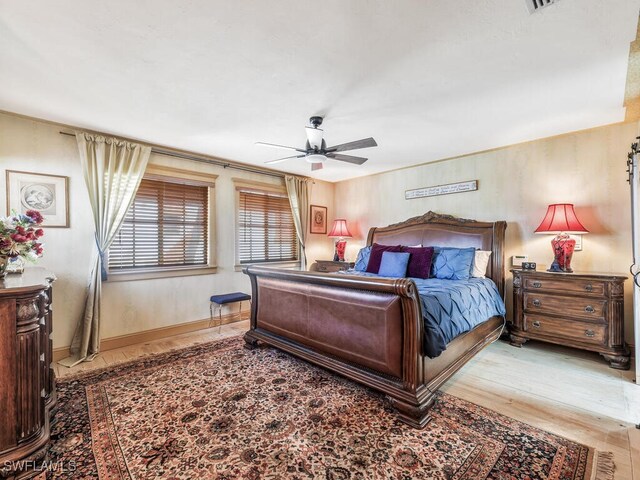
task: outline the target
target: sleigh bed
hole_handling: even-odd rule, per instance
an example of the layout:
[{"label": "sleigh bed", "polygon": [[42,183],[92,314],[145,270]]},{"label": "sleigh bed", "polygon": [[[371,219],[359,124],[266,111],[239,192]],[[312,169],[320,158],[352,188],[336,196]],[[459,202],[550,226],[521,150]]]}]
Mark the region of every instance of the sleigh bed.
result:
[{"label": "sleigh bed", "polygon": [[[493,316],[450,341],[443,352],[434,358],[427,357],[423,345],[424,327],[422,306],[415,282],[407,278],[393,279],[297,271],[251,266],[244,270],[250,276],[253,296],[250,330],[244,336],[248,348],[254,348],[260,341],[384,393],[406,423],[418,428],[424,427],[430,419],[429,410],[441,385],[477,353],[500,336],[504,325],[504,317]],[[407,245],[472,247],[493,252],[485,275],[495,283],[500,295],[504,297],[504,244],[506,222],[479,222],[431,212],[384,228],[371,228],[366,244]]]}]

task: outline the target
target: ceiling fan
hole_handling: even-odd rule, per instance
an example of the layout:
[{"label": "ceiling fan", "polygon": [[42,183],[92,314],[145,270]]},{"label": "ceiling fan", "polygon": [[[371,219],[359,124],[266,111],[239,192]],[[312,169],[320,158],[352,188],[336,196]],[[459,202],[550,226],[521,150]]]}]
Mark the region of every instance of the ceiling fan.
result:
[{"label": "ceiling fan", "polygon": [[307,162],[311,163],[311,171],[322,169],[324,163],[327,159],[331,159],[361,165],[368,160],[367,158],[341,154],[340,152],[377,146],[376,141],[372,137],[329,147],[327,147],[323,136],[323,130],[318,127],[323,123],[323,118],[318,116],[313,116],[309,119],[312,126],[305,127],[307,137],[307,141],[304,148],[298,148],[280,145],[261,142],[256,142],[256,145],[292,150],[299,153],[296,155],[271,160],[264,162],[267,164],[273,164],[296,158],[305,158]]}]

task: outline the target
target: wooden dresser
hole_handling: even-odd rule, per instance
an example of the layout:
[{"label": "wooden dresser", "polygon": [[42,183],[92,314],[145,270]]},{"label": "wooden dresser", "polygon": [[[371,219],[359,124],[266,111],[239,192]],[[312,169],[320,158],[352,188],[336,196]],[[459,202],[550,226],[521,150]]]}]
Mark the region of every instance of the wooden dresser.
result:
[{"label": "wooden dresser", "polygon": [[334,272],[346,270],[353,267],[355,263],[326,260],[316,260],[314,264],[312,264],[310,270],[320,272]]},{"label": "wooden dresser", "polygon": [[519,347],[529,339],[535,339],[597,352],[610,362],[611,368],[628,369],[630,365],[630,352],[624,341],[624,286],[625,276],[603,274],[559,273],[519,270],[513,269],[514,301],[514,316],[510,331],[511,344]]},{"label": "wooden dresser", "polygon": [[51,415],[56,401],[54,373],[51,368],[52,356],[52,313],[51,309],[52,293],[51,285],[55,279],[54,275],[42,268],[28,268],[21,274],[9,274],[0,282],[0,478],[30,478],[40,473],[36,470],[37,463],[45,458],[49,444]]}]

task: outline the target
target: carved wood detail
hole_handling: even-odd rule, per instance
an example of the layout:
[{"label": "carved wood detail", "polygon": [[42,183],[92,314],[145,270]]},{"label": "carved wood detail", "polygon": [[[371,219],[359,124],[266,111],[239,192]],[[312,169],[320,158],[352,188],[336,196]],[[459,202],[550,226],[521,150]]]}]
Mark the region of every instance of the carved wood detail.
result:
[{"label": "carved wood detail", "polygon": [[624,284],[622,283],[612,283],[611,286],[611,296],[620,296],[622,297],[624,293]]},{"label": "carved wood detail", "polygon": [[41,378],[40,357],[40,342],[41,332],[38,324],[30,330],[18,333],[17,352],[18,383],[17,388],[17,396],[20,407],[17,412],[18,416],[18,442],[21,442],[41,429],[43,413],[41,392],[43,387]]},{"label": "carved wood detail", "polygon": [[21,299],[16,300],[17,311],[16,316],[16,321],[19,326],[23,325],[28,324],[39,319],[40,315],[39,300],[38,296],[33,298]]},{"label": "carved wood detail", "polygon": [[513,284],[514,288],[519,288],[521,285],[521,279],[520,275],[514,274],[513,279]]},{"label": "carved wood detail", "polygon": [[51,300],[51,283],[55,277],[42,268],[30,268],[19,276],[8,275],[5,281],[0,281],[0,370],[2,374],[0,385],[0,478],[30,478],[41,473],[34,470],[35,462],[45,459],[49,444],[50,426],[50,413],[55,403],[54,375],[51,369],[52,350],[51,333],[52,329]]},{"label": "carved wood detail", "polygon": [[609,362],[611,367],[616,369],[627,370],[630,368],[630,355],[620,355],[601,353],[600,355]]},{"label": "carved wood detail", "polygon": [[421,224],[434,223],[451,222],[452,224],[473,223],[479,223],[478,221],[471,219],[466,219],[446,214],[439,214],[429,210],[428,212],[420,216],[413,217],[404,221],[389,225],[384,228],[391,228],[404,227]]}]

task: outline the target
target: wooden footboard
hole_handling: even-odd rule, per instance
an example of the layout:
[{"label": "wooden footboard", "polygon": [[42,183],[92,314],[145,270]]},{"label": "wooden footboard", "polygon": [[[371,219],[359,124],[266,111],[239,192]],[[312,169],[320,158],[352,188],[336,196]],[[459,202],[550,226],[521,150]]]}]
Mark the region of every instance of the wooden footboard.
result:
[{"label": "wooden footboard", "polygon": [[419,383],[417,375],[421,370],[413,365],[406,365],[408,352],[414,357],[421,354],[422,323],[420,305],[415,284],[407,279],[389,279],[369,278],[293,271],[253,266],[244,270],[251,278],[253,295],[251,325],[247,338],[274,339],[286,339],[323,355],[328,355],[347,364],[352,364],[384,374],[395,381]]},{"label": "wooden footboard", "polygon": [[365,290],[371,285],[362,285],[356,288],[342,288],[298,281],[292,282],[285,279],[259,276],[257,280],[257,301],[256,328],[288,339],[322,353],[402,379],[402,342],[403,323],[401,296],[394,293]]}]

